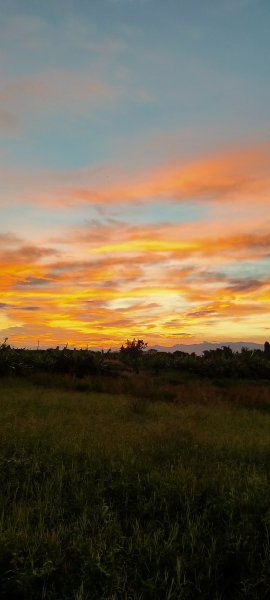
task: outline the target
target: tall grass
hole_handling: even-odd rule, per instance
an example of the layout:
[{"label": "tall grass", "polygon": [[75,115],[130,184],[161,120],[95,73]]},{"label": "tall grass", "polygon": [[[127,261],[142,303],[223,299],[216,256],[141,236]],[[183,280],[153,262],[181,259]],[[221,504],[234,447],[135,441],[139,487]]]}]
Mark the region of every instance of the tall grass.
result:
[{"label": "tall grass", "polygon": [[145,401],[144,396],[136,402],[131,396],[49,388],[8,380],[1,380],[0,408],[1,412],[0,485],[0,599],[95,600],[138,599],[266,599],[270,597],[270,545],[269,538],[270,516],[270,415],[265,409],[266,397],[263,410],[231,402],[215,401],[209,387],[199,388],[191,385],[181,389],[191,396],[178,404]]}]

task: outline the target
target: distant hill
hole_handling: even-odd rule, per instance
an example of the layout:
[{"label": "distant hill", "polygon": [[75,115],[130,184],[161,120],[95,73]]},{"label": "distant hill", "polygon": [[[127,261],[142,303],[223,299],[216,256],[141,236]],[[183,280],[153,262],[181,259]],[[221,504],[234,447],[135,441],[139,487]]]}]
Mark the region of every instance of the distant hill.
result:
[{"label": "distant hill", "polygon": [[168,352],[172,353],[176,351],[180,351],[188,353],[193,353],[194,351],[197,355],[201,355],[205,350],[214,350],[223,346],[229,346],[233,352],[240,352],[242,347],[246,347],[252,350],[256,349],[263,350],[265,345],[252,342],[241,341],[239,342],[229,342],[211,343],[206,341],[198,344],[176,344],[172,346],[168,347],[159,345],[149,346],[148,349],[154,349],[160,352]]}]

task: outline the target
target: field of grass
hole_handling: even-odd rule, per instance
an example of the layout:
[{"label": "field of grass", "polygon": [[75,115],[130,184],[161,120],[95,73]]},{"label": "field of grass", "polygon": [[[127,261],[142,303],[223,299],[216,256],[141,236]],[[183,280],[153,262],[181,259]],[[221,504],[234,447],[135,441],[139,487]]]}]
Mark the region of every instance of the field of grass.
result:
[{"label": "field of grass", "polygon": [[0,381],[0,536],[0,598],[19,600],[105,600],[125,600],[270,599],[270,593],[270,391],[270,387],[238,386],[238,396],[230,388],[217,391],[207,383],[183,384],[181,390],[182,402],[149,401],[141,388],[137,396],[66,389],[2,377]]}]

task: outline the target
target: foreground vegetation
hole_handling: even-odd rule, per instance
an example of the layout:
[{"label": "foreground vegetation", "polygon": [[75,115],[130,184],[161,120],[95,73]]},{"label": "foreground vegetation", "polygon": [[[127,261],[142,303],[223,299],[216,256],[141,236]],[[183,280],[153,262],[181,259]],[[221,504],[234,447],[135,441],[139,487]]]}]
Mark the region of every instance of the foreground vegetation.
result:
[{"label": "foreground vegetation", "polygon": [[263,351],[258,349],[253,350],[243,347],[240,352],[233,352],[229,346],[223,346],[214,350],[205,350],[202,356],[180,351],[170,352],[160,352],[153,349],[147,350],[147,344],[142,340],[129,340],[117,351],[95,351],[87,349],[72,349],[67,347],[42,349],[13,348],[8,343],[8,337],[0,346],[0,376],[11,374],[25,376],[35,373],[64,374],[71,374],[80,378],[90,375],[102,375],[110,373],[117,376],[128,369],[136,373],[143,372],[157,375],[170,372],[185,373],[201,377],[254,379],[258,380],[263,379],[270,380],[270,342],[265,342]]},{"label": "foreground vegetation", "polygon": [[[0,560],[0,598],[66,600],[167,599],[266,599],[270,597],[270,434],[270,389],[267,383],[229,385],[223,382],[218,385],[207,381],[176,381],[175,374],[166,379],[134,374],[126,378],[130,387],[138,385],[134,393],[120,393],[118,387],[125,384],[116,378],[79,380],[69,377],[50,379],[41,376],[34,381],[13,377],[1,377],[0,513],[1,517]],[[166,403],[154,390],[168,394]]]}]

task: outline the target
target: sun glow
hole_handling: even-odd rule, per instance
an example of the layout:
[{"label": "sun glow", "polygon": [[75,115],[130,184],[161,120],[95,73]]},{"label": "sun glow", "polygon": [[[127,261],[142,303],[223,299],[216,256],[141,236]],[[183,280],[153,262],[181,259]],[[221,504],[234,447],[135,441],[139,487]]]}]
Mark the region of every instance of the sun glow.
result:
[{"label": "sun glow", "polygon": [[166,240],[148,240],[150,239],[139,240],[130,240],[125,243],[115,243],[98,246],[87,250],[92,253],[104,253],[111,252],[122,253],[136,252],[140,251],[145,252],[149,251],[158,252],[168,253],[173,251],[190,250],[194,250],[200,247],[197,242],[181,242]]}]

